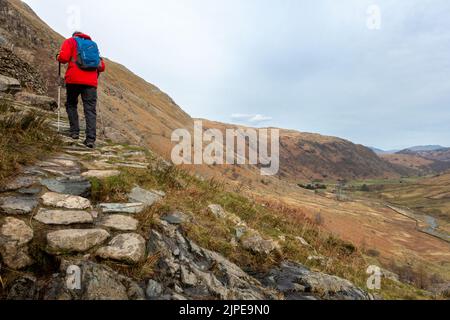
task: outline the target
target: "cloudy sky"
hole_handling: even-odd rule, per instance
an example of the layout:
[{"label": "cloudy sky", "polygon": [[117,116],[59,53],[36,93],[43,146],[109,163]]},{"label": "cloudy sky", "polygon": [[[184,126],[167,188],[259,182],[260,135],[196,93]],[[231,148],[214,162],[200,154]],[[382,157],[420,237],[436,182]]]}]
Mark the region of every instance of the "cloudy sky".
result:
[{"label": "cloudy sky", "polygon": [[76,28],[92,35],[101,47],[102,54],[125,65],[138,75],[153,83],[172,96],[182,108],[194,117],[259,126],[274,126],[343,137],[354,142],[386,149],[392,149],[424,144],[438,144],[450,146],[450,12],[450,2],[446,0],[318,0],[129,0],[61,0],[57,1],[25,0],[52,28],[68,37]]}]

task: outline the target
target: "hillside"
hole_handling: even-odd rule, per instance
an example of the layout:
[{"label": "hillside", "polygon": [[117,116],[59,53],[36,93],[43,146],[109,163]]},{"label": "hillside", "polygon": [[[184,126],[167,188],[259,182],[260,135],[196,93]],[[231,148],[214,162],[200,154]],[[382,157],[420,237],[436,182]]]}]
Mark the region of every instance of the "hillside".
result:
[{"label": "hillside", "polygon": [[444,172],[450,169],[450,148],[445,148],[437,146],[429,146],[427,147],[418,147],[406,149],[393,154],[388,154],[380,155],[380,157],[394,165],[398,165],[416,170],[421,174],[431,174]]},{"label": "hillside", "polygon": [[[153,85],[136,76],[123,66],[111,61],[107,60],[108,70],[102,78],[99,90],[100,110],[99,122],[108,129],[105,132],[107,137],[117,141],[127,140],[133,143],[149,147],[165,157],[169,158],[172,144],[170,140],[173,129],[186,128],[192,131],[193,121],[172,99]],[[347,179],[373,177],[386,177],[408,174],[408,169],[393,166],[381,160],[372,152],[366,148],[341,139],[290,131],[282,131],[281,164],[281,176],[290,179],[334,179],[343,178]],[[0,32],[1,42],[8,47],[14,47],[14,53],[29,63],[39,74],[43,75],[43,92],[56,98],[57,66],[54,58],[64,38],[52,30],[26,5],[19,0],[1,0]],[[200,171],[212,171],[207,168],[199,168]],[[242,175],[253,175],[250,171]],[[215,123],[219,128],[225,125]]]}]

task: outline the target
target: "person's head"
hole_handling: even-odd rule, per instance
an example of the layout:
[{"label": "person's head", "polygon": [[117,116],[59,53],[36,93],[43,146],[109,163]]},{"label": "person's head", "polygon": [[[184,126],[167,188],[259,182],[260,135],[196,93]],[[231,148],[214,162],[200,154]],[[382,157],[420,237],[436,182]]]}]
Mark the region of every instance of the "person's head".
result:
[{"label": "person's head", "polygon": [[83,33],[79,31],[75,31],[72,36],[72,37],[76,37],[75,36],[83,34]]}]

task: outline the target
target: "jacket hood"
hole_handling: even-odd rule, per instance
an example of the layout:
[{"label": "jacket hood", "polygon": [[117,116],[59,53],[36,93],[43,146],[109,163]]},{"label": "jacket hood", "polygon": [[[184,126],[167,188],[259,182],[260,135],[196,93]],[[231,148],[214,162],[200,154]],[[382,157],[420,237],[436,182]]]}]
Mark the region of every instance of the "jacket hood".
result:
[{"label": "jacket hood", "polygon": [[80,33],[81,34],[77,34],[73,37],[77,37],[89,40],[92,40],[90,36],[86,34]]}]

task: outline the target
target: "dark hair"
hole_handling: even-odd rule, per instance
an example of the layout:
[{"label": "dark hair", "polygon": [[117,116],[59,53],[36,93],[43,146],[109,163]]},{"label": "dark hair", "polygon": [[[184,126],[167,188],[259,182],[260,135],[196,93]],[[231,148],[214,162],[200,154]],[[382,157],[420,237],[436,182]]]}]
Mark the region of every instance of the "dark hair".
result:
[{"label": "dark hair", "polygon": [[79,31],[75,31],[72,36],[73,36],[73,37],[77,35],[81,34],[83,33]]}]

